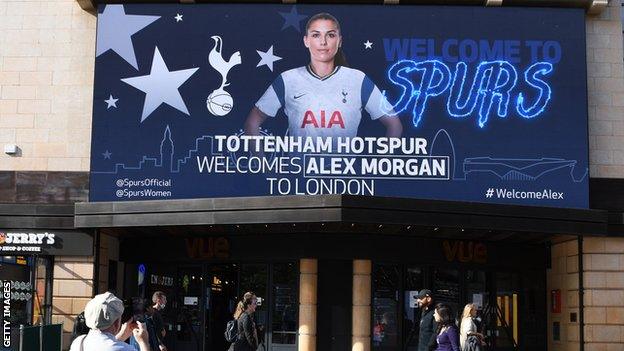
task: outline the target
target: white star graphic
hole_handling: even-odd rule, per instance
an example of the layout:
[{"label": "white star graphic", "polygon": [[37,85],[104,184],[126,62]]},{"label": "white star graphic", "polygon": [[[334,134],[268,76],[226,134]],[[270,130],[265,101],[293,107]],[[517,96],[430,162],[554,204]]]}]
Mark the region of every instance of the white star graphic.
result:
[{"label": "white star graphic", "polygon": [[104,153],[102,153],[102,154],[105,160],[106,159],[110,159],[112,154],[112,153],[108,151],[110,150],[105,150],[107,151]]},{"label": "white star graphic", "polygon": [[107,109],[108,109],[112,107],[117,108],[116,104],[119,99],[112,98],[114,97],[110,93],[109,98],[109,99],[103,101],[105,101],[107,105]]},{"label": "white star graphic", "polygon": [[120,79],[124,82],[146,93],[144,105],[141,120],[142,122],[163,103],[167,104],[189,116],[188,110],[178,90],[178,88],[188,80],[199,68],[194,68],[175,71],[169,71],[157,47],[156,46],[151,68],[149,75]]},{"label": "white star graphic", "polygon": [[126,15],[123,5],[106,5],[102,14],[98,15],[96,57],[101,55],[111,49],[115,52],[136,69],[138,69],[138,66],[131,36],[138,32],[161,17],[159,16]]},{"label": "white star graphic", "polygon": [[183,20],[183,15],[182,15],[178,13],[175,17],[176,22],[184,21]]},{"label": "white star graphic", "polygon": [[365,49],[372,49],[372,47],[373,43],[368,40],[364,43]]},{"label": "white star graphic", "polygon": [[259,66],[266,65],[272,72],[273,70],[273,64],[274,62],[282,59],[282,57],[277,56],[273,54],[273,46],[272,46],[265,52],[263,52],[259,50],[256,50],[259,55],[261,59],[257,65],[256,67],[261,67]]}]

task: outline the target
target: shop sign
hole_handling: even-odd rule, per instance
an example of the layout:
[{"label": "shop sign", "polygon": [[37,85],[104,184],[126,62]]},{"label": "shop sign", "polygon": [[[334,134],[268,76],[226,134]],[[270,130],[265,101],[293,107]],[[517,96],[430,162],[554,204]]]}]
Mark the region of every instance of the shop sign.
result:
[{"label": "shop sign", "polygon": [[174,278],[172,277],[156,275],[152,274],[150,277],[150,283],[152,284],[164,286],[169,286],[169,287],[174,285]]},{"label": "shop sign", "polygon": [[43,246],[52,246],[55,242],[55,234],[46,232],[42,233],[4,232],[0,232],[0,250],[4,253],[12,252],[37,253],[41,253]]},{"label": "shop sign", "polygon": [[487,263],[487,247],[484,243],[480,243],[469,241],[455,241],[445,240],[443,243],[443,250],[446,260],[449,262],[474,263],[483,264]]},{"label": "shop sign", "polygon": [[[249,4],[107,4],[99,7],[93,110],[89,201],[119,201],[229,197],[337,194],[396,197],[555,207],[588,208],[588,178],[587,81],[585,55],[585,19],[583,9],[493,8],[438,6],[259,5]],[[329,51],[318,54],[305,22],[321,13],[330,13],[329,22],[339,21]],[[318,55],[325,55],[336,66],[319,76],[309,64]],[[174,23],[168,19],[175,13],[180,14]],[[336,57],[345,54],[348,64]]]},{"label": "shop sign", "polygon": [[223,237],[217,237],[215,238],[212,237],[208,238],[185,238],[187,254],[192,259],[225,259],[229,258],[230,252],[230,245],[228,240]]},{"label": "shop sign", "polygon": [[54,232],[50,231],[14,230],[0,230],[0,253],[4,255],[30,255],[34,254],[51,255],[61,255],[90,256],[93,252],[93,240],[91,235],[83,232],[75,231],[58,231]]}]

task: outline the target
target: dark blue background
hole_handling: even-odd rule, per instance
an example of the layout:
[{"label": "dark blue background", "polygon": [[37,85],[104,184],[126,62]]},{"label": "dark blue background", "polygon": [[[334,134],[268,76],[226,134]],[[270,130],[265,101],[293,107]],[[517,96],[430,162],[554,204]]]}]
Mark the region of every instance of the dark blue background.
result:
[{"label": "dark blue background", "polygon": [[[284,19],[277,12],[291,12],[292,5],[124,5],[126,14],[163,16],[131,37],[139,66],[138,71],[111,50],[96,58],[91,169],[90,201],[122,201],[115,194],[115,180],[122,178],[172,178],[174,185],[172,198],[189,198],[268,195],[266,180],[262,176],[198,174],[195,165],[175,175],[161,169],[121,170],[113,175],[116,163],[128,167],[138,166],[143,156],[157,158],[165,126],[170,126],[175,148],[174,160],[184,157],[202,135],[233,134],[239,131],[253,105],[280,72],[309,63],[309,53],[301,42],[306,19],[301,22],[302,34],[290,27],[282,30]],[[405,136],[426,137],[430,143],[440,129],[446,130],[452,141],[439,139],[435,154],[444,155],[454,147],[456,161],[451,181],[376,180],[376,195],[579,208],[588,208],[588,167],[585,32],[583,11],[573,9],[400,6],[296,5],[299,14],[310,16],[319,12],[330,12],[341,21],[344,48],[350,66],[364,72],[392,98],[400,91],[387,80],[386,71],[393,62],[386,62],[382,38],[434,38],[439,46],[447,38],[482,40],[554,40],[562,45],[562,57],[546,80],[551,84],[553,94],[545,113],[529,120],[520,117],[511,103],[508,118],[492,116],[484,128],[478,128],[476,113],[464,118],[451,118],[446,111],[447,92],[436,98],[431,98],[420,125],[416,129],[411,122],[411,107],[401,116]],[[163,104],[140,124],[145,94],[119,79],[149,74],[154,50],[157,45],[170,71],[199,67],[198,71],[179,88],[191,116]],[[465,158],[486,157],[509,159],[555,158],[577,161],[577,166],[549,173],[533,181],[504,180],[490,174],[464,175],[462,163]],[[220,85],[221,77],[208,63],[208,53],[213,47],[212,34],[223,37],[223,55],[227,60],[234,51],[241,51],[242,64],[233,68],[227,77],[231,84],[226,90],[234,97],[234,109],[225,117],[214,117],[206,110],[206,96]],[[535,191],[546,189],[565,192],[564,200],[525,200],[485,199],[484,194],[487,188],[502,188]],[[523,72],[531,64],[527,49],[521,48],[522,62],[517,65],[519,83],[515,91],[521,91],[533,101],[533,91],[523,83]],[[373,121],[364,112],[358,136],[379,136],[385,133],[380,123]],[[266,66],[256,67],[260,59],[255,50],[266,51],[272,44],[275,55],[284,58],[275,62],[273,73]],[[288,122],[281,111],[278,117],[262,125],[276,135],[283,135]],[[118,99],[117,108],[107,109],[104,102],[111,94]],[[372,50],[365,50],[363,43],[368,40],[374,43]],[[468,63],[470,80],[477,64]],[[178,12],[183,15],[183,22],[176,23],[174,18]],[[108,150],[112,154],[109,160],[101,155]],[[447,62],[453,73],[455,64]]]}]

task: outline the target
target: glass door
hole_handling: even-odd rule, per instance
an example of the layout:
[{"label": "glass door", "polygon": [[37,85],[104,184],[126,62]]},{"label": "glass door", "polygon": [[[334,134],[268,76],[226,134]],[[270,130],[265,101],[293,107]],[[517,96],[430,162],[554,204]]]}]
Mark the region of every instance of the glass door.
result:
[{"label": "glass door", "polygon": [[419,291],[425,288],[424,282],[425,274],[425,270],[420,266],[407,266],[405,270],[404,286],[403,290],[404,294],[403,313],[403,340],[404,350],[409,351],[416,351],[418,348],[418,337],[421,313],[421,311],[417,304],[415,297]]},{"label": "glass door", "polygon": [[202,294],[203,274],[201,266],[193,266],[185,267],[181,266],[178,270],[176,285],[176,294],[174,304],[174,324],[173,337],[175,346],[173,349],[177,351],[196,351],[203,350],[202,323],[203,318],[202,314],[203,298]]},{"label": "glass door", "polygon": [[276,263],[271,265],[271,284],[272,289],[271,294],[271,316],[270,349],[273,351],[292,351],[296,350],[296,344],[298,324],[298,273],[298,267],[294,262],[288,263]]},{"label": "glass door", "polygon": [[372,342],[372,350],[387,351],[400,349],[399,330],[400,325],[399,316],[399,306],[400,276],[400,266],[387,264],[378,264],[373,267],[372,281],[373,289]]},{"label": "glass door", "polygon": [[238,298],[238,274],[239,266],[235,264],[219,264],[209,266],[207,271],[205,291],[206,307],[206,350],[227,350],[230,345],[225,339],[224,334],[227,322],[233,319],[233,315],[236,309]]}]

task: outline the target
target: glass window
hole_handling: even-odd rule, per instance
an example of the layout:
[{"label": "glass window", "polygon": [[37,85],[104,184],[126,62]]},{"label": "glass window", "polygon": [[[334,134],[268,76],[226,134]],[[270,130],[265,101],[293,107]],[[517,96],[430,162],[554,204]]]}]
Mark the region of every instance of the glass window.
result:
[{"label": "glass window", "polygon": [[418,333],[420,317],[420,311],[417,307],[416,301],[414,297],[416,293],[424,288],[424,270],[422,267],[414,266],[407,266],[405,273],[404,293],[403,332],[404,345],[406,345],[405,349],[408,351],[417,350],[418,342]]},{"label": "glass window", "polygon": [[272,344],[295,344],[296,342],[298,323],[298,299],[297,286],[298,270],[296,264],[292,263],[273,264],[273,288],[272,333]]},{"label": "glass window", "polygon": [[453,269],[447,269],[435,268],[433,271],[433,288],[432,290],[437,303],[443,302],[449,304],[456,315],[459,316],[461,287],[460,280],[459,270]]},{"label": "glass window", "polygon": [[[466,303],[473,303],[477,305],[479,309],[482,309],[487,299],[487,295],[486,290],[487,290],[486,281],[486,273],[482,271],[467,270],[465,275],[466,279]],[[463,311],[463,305],[462,308]]]},{"label": "glass window", "polygon": [[399,266],[395,265],[380,265],[374,265],[373,274],[373,309],[372,334],[373,348],[377,350],[390,349],[395,350],[399,345],[398,318],[400,273]]},{"label": "glass window", "polygon": [[513,273],[497,272],[495,274],[497,291],[495,304],[496,330],[495,347],[502,348],[512,348],[518,342],[518,292],[517,288],[518,284],[518,275]]}]

